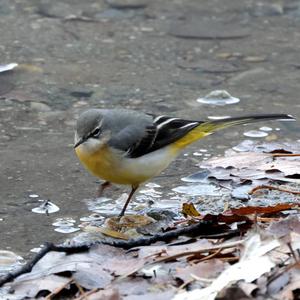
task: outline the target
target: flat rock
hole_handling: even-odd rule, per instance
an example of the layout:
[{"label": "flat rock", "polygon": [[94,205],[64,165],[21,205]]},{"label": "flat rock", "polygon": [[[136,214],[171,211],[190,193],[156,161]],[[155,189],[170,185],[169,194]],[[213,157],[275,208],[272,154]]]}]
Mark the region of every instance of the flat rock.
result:
[{"label": "flat rock", "polygon": [[214,20],[200,20],[193,19],[186,21],[181,21],[173,23],[169,31],[169,34],[180,38],[195,39],[236,39],[245,38],[250,35],[250,30],[246,28],[241,27],[241,25],[234,23],[226,24],[222,22],[218,22]]},{"label": "flat rock", "polygon": [[40,102],[30,102],[30,108],[33,110],[40,112],[47,112],[51,111],[50,105],[49,107],[47,104]]},{"label": "flat rock", "polygon": [[148,1],[146,0],[106,0],[106,3],[111,7],[117,9],[141,9],[146,7],[148,3]]}]

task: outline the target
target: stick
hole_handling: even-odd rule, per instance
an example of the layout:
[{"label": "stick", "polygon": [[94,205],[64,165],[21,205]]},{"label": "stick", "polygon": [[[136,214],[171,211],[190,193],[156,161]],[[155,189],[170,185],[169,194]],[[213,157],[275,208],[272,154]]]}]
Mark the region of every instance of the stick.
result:
[{"label": "stick", "polygon": [[265,185],[262,185],[255,187],[250,191],[247,193],[251,195],[257,191],[261,189],[264,189],[275,190],[288,193],[298,195],[300,195],[300,191],[293,191],[281,188],[275,186]]}]

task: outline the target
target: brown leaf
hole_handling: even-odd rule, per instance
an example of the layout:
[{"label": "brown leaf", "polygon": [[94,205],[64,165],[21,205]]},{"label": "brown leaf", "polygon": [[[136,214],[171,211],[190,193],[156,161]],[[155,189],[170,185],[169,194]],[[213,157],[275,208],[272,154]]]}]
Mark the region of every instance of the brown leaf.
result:
[{"label": "brown leaf", "polygon": [[122,230],[123,231],[134,228],[145,226],[154,222],[155,222],[155,220],[147,216],[141,215],[126,215],[120,218],[118,217],[114,217],[106,219],[105,222],[106,227],[107,227],[113,230],[118,231]]},{"label": "brown leaf", "polygon": [[219,275],[228,265],[229,264],[225,263],[218,259],[210,259],[212,260],[205,261],[185,267],[181,268],[177,268],[175,274],[173,275],[177,278],[181,279],[184,283],[189,281],[193,278],[192,275],[194,275],[197,277],[209,279],[213,279]]},{"label": "brown leaf", "polygon": [[274,206],[268,206],[264,207],[258,206],[250,206],[237,208],[233,208],[225,212],[224,211],[224,215],[235,215],[233,214],[240,215],[260,214],[264,214],[277,213],[286,210],[295,209],[293,208],[299,207],[299,204],[293,203],[281,203],[283,204],[278,204]]},{"label": "brown leaf", "polygon": [[[243,214],[232,213],[234,214],[227,214],[227,210],[224,214],[220,214],[216,215],[208,214],[203,217],[203,220],[216,222],[217,223],[222,223],[231,224],[237,222],[244,222],[242,221],[253,222],[246,216],[241,215]],[[230,210],[228,211],[230,212],[232,211]]]},{"label": "brown leaf", "polygon": [[129,238],[129,236],[124,233],[120,232],[104,227],[98,227],[89,225],[84,228],[84,231],[91,232],[98,232],[111,237],[119,239],[128,240]]}]

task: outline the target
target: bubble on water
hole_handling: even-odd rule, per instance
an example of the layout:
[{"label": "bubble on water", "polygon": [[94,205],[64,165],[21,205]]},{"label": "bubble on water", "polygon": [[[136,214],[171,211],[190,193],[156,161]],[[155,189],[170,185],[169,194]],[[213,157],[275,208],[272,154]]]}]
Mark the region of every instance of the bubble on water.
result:
[{"label": "bubble on water", "polygon": [[258,129],[262,131],[267,131],[268,132],[274,130],[270,127],[265,126],[261,127]]},{"label": "bubble on water", "polygon": [[8,272],[10,272],[14,270],[19,267],[25,263],[24,259],[20,256],[11,251],[4,250],[0,250],[0,275],[2,275]]},{"label": "bubble on water", "polygon": [[54,213],[60,210],[60,208],[53,203],[47,200],[38,200],[43,202],[40,206],[32,209],[32,212],[42,214],[49,214]]},{"label": "bubble on water", "polygon": [[200,152],[204,152],[204,153],[208,151],[207,149],[199,149]]},{"label": "bubble on water", "polygon": [[197,99],[197,102],[212,105],[223,105],[234,104],[240,102],[240,99],[232,96],[226,91],[224,90],[215,90],[205,96],[205,97]]},{"label": "bubble on water", "polygon": [[82,217],[81,216],[80,221],[85,222],[90,222],[99,220],[103,219],[103,216],[100,215],[96,213],[93,214],[89,215],[91,216],[84,217]]},{"label": "bubble on water", "polygon": [[185,194],[193,196],[205,195],[206,196],[220,196],[221,194],[219,190],[216,186],[209,184],[199,184],[195,185],[179,186],[178,187],[171,189],[176,192]]},{"label": "bubble on water", "polygon": [[257,130],[252,130],[242,133],[245,134],[243,135],[249,137],[260,138],[268,136],[268,133],[266,132],[261,131]]},{"label": "bubble on water", "polygon": [[282,129],[278,128],[275,128],[276,131],[280,131]]},{"label": "bubble on water", "polygon": [[57,227],[64,226],[73,226],[74,222],[75,224],[76,222],[77,221],[72,218],[65,217],[67,218],[57,218],[55,222],[53,223],[52,224],[52,225]]},{"label": "bubble on water", "polygon": [[30,194],[29,197],[32,198],[38,198],[40,196],[37,194]]},{"label": "bubble on water", "polygon": [[56,232],[63,233],[71,233],[76,232],[80,230],[80,228],[76,227],[72,227],[66,226],[64,227],[57,227],[54,229]]}]

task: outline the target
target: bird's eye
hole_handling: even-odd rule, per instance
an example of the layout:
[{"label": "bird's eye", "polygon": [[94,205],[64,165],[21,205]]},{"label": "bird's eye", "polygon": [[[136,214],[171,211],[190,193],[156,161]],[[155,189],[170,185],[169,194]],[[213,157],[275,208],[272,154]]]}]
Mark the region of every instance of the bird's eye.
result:
[{"label": "bird's eye", "polygon": [[96,128],[92,133],[92,136],[95,137],[99,137],[99,136],[101,133],[101,129],[100,128]]}]

